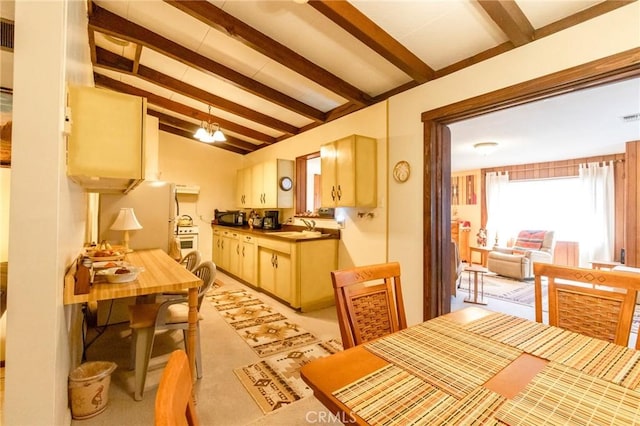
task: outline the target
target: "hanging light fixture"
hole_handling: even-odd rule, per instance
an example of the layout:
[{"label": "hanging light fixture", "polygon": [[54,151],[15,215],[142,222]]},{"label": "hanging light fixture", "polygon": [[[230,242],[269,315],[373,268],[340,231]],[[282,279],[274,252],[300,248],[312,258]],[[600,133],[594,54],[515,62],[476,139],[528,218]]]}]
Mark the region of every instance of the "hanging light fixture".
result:
[{"label": "hanging light fixture", "polygon": [[201,122],[201,126],[196,132],[193,136],[197,139],[203,142],[207,143],[222,142],[226,141],[226,137],[220,129],[220,125],[217,123],[211,123],[211,106],[209,106],[209,118],[207,123]]}]

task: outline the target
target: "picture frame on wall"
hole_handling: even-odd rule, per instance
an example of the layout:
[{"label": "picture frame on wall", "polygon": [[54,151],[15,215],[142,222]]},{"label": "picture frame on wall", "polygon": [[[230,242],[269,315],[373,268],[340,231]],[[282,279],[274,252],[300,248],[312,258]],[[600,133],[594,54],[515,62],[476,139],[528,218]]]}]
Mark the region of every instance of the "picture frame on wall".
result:
[{"label": "picture frame on wall", "polygon": [[11,152],[12,118],[12,96],[13,94],[11,89],[0,87],[0,167],[11,167]]}]

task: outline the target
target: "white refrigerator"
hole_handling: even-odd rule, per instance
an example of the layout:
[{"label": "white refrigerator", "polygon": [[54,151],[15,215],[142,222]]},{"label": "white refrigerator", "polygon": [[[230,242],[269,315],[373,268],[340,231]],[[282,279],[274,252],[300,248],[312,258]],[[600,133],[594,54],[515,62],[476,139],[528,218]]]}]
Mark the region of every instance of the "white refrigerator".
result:
[{"label": "white refrigerator", "polygon": [[110,230],[121,208],[126,207],[133,208],[136,217],[143,229],[129,231],[129,248],[134,249],[160,248],[169,253],[170,245],[175,237],[175,223],[177,211],[177,203],[175,185],[171,183],[155,182],[142,182],[127,194],[100,194],[99,201],[98,229],[99,241],[107,240],[112,244],[122,244],[124,237],[124,231],[116,231]]}]

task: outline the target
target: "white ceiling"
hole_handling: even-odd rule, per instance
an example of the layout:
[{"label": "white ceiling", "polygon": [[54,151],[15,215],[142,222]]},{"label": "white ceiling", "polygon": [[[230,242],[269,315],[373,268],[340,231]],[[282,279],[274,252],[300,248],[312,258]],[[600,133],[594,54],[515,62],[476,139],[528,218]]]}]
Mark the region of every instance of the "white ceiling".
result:
[{"label": "white ceiling", "polygon": [[[568,159],[624,152],[626,142],[640,139],[640,120],[625,122],[620,117],[640,113],[640,78],[574,92],[488,114],[449,125],[452,138],[452,172],[505,165]],[[482,142],[498,142],[498,148],[491,154],[483,157],[474,151],[473,145]]]}]

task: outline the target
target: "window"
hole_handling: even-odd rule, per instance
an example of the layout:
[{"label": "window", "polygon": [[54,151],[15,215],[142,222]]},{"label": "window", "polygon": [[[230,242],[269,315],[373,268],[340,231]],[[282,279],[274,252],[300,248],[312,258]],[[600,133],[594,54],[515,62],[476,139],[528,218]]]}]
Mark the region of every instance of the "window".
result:
[{"label": "window", "polygon": [[536,180],[518,180],[510,181],[507,187],[507,192],[504,219],[505,223],[500,225],[500,233],[505,232],[505,235],[515,236],[518,231],[525,229],[534,230],[555,230],[555,240],[572,241],[578,241],[585,228],[581,220],[580,207],[582,202],[580,198],[580,180],[576,177],[569,178]]}]

